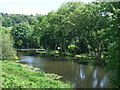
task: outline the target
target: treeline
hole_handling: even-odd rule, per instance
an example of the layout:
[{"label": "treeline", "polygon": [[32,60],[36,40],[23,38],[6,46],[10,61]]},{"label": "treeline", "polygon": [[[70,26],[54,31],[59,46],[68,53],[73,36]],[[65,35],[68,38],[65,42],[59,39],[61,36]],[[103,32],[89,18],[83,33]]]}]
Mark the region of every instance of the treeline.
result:
[{"label": "treeline", "polygon": [[51,12],[46,15],[37,15],[33,16],[33,15],[12,14],[8,14],[0,13],[2,17],[1,22],[2,20],[2,26],[8,28],[7,32],[10,32],[13,38],[15,43],[14,44],[15,48],[41,48],[51,50],[56,50],[58,46],[59,47],[60,47],[62,52],[68,52],[76,54],[89,54],[95,57],[100,58],[107,55],[106,52],[108,51],[107,47],[108,47],[111,41],[111,37],[110,32],[117,28],[116,26],[118,22],[114,20],[116,20],[117,16],[115,18],[115,14],[119,11],[119,3],[117,2],[110,3],[100,2],[95,2],[87,4],[85,4],[81,2],[67,2],[69,3],[64,3],[58,10],[54,12],[54,11]]},{"label": "treeline", "polygon": [[32,23],[34,20],[34,16],[33,15],[29,15],[15,14],[10,14],[4,13],[0,13],[0,15],[4,18],[1,18],[2,24],[2,26],[6,27],[10,27],[16,24],[20,23],[27,22],[31,25],[32,25]]},{"label": "treeline", "polygon": [[119,66],[118,59],[120,59],[119,55],[120,51],[120,33],[120,6],[120,2],[108,2],[110,3],[102,2],[94,2],[86,4],[85,4],[81,2],[68,2],[61,5],[61,6],[57,11],[53,11],[49,13],[46,15],[35,15],[37,16],[29,15],[5,14],[1,13],[2,17],[2,26],[7,28],[8,30],[5,32],[10,32],[12,36],[15,43],[14,44],[15,48],[41,48],[51,50],[56,50],[58,46],[59,47],[60,47],[62,52],[69,52],[75,54],[83,54],[90,55],[99,59],[103,57],[105,57],[106,58],[102,60],[105,60],[107,64],[108,62],[108,70],[112,70],[114,78],[113,83],[114,81],[114,87],[118,87],[119,83],[117,80],[118,78],[118,68]]},{"label": "treeline", "polygon": [[49,15],[37,15],[35,16],[31,15],[27,15],[7,14],[2,14],[3,17],[2,22],[3,20],[2,25],[6,27],[11,26],[12,26],[11,33],[15,42],[15,44],[14,44],[16,48],[42,48],[52,50],[56,50],[58,46],[59,47],[60,47],[62,52],[70,52],[75,54],[79,54],[84,53],[89,54],[98,58],[100,58],[105,55],[107,55],[105,53],[107,50],[107,46],[110,44],[109,33],[113,27],[115,23],[113,23],[114,21],[114,8],[115,10],[119,7],[118,3],[102,3],[104,2],[99,3],[97,2],[88,4],[84,4],[80,2],[69,2],[64,4],[55,12],[51,12],[47,14]]}]

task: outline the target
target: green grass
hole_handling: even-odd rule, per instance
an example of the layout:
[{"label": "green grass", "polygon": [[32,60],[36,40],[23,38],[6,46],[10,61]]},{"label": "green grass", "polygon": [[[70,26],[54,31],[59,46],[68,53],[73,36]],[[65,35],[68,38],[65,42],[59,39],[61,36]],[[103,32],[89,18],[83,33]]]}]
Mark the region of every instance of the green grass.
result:
[{"label": "green grass", "polygon": [[81,55],[75,55],[75,57],[82,58],[87,58],[89,57],[84,54],[79,54]]},{"label": "green grass", "polygon": [[23,65],[9,61],[2,61],[2,83],[1,87],[4,88],[71,88],[73,87],[69,84],[62,82],[61,81],[52,79],[46,76],[44,72],[35,72],[21,66]]}]

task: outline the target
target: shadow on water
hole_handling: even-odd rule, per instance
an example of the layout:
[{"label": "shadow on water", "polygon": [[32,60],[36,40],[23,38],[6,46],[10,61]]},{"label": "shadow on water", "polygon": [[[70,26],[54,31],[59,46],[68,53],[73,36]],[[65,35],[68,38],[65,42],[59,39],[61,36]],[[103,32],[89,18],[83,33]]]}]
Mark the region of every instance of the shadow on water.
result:
[{"label": "shadow on water", "polygon": [[28,65],[31,66],[35,67],[40,68],[41,71],[49,73],[54,73],[60,75],[61,75],[64,77],[60,80],[65,81],[69,81],[77,88],[108,88],[108,75],[103,68],[104,67],[99,66],[95,66],[87,64],[88,65],[84,64],[80,64],[76,62],[74,62],[68,59],[70,58],[67,58],[67,61],[65,57],[57,57],[49,55],[43,55],[45,54],[40,55],[34,54],[30,54],[27,52],[19,52],[18,54],[20,58],[20,63],[23,63]]}]

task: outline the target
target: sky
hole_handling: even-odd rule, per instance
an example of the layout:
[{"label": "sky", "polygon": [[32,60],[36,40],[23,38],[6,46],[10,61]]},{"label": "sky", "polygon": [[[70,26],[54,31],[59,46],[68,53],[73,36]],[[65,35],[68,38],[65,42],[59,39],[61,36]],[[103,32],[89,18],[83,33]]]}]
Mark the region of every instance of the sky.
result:
[{"label": "sky", "polygon": [[0,12],[4,13],[15,14],[28,14],[26,15],[34,14],[32,15],[39,14],[46,14],[51,11],[54,10],[54,11],[58,9],[64,2],[73,1],[81,1],[86,2],[95,1],[93,0],[0,0]]}]

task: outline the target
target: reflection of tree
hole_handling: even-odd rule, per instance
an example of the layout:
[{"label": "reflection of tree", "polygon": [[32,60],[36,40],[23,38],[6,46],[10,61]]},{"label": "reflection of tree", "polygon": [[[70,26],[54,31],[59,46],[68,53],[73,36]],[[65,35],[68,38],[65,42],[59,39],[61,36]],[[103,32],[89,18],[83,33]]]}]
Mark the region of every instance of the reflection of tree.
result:
[{"label": "reflection of tree", "polygon": [[97,88],[101,87],[100,86],[100,77],[99,77],[101,72],[100,72],[99,68],[97,68],[98,72],[98,73],[97,77],[98,75],[97,79],[98,77],[98,81]]},{"label": "reflection of tree", "polygon": [[79,72],[79,76],[80,80],[79,84],[80,82],[81,87],[84,87],[84,82],[86,81],[85,78],[85,74],[83,65],[80,65]]},{"label": "reflection of tree", "polygon": [[104,76],[100,83],[100,87],[102,87],[102,89],[107,82],[107,78],[108,77]]},{"label": "reflection of tree", "polygon": [[99,67],[95,67],[94,69],[93,78],[94,82],[93,80],[93,87],[95,88],[99,88],[100,86],[100,73],[101,73],[99,69]]},{"label": "reflection of tree", "polygon": [[[88,67],[87,65],[87,71],[86,75],[87,73],[86,80],[86,81],[89,85],[89,87],[95,87],[93,88],[100,87],[100,83],[101,77],[103,77],[102,73],[104,72],[102,71],[101,71],[100,67],[95,66],[97,67],[91,66]],[[100,70],[99,71],[99,69],[100,69]],[[87,85],[87,87],[88,87],[88,86]]]},{"label": "reflection of tree", "polygon": [[94,89],[96,87],[98,83],[97,76],[97,72],[96,68],[94,68],[93,77],[93,81],[94,79],[93,84]]},{"label": "reflection of tree", "polygon": [[107,76],[106,78],[105,72],[100,68],[102,67],[96,67],[94,68],[93,77],[93,81],[94,79],[93,84],[94,89],[96,87],[97,88],[102,87],[102,88],[106,86]]},{"label": "reflection of tree", "polygon": [[85,74],[83,68],[82,64],[81,66],[80,64],[80,77],[81,79],[85,79]]},{"label": "reflection of tree", "polygon": [[93,84],[92,86],[93,82],[94,78],[93,80],[93,74],[96,68],[92,66],[86,66],[86,73],[85,71],[86,75],[86,82],[84,83],[87,83],[86,87],[92,88]]}]

